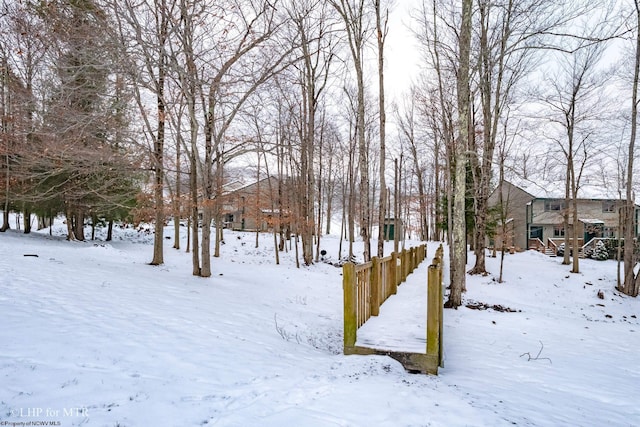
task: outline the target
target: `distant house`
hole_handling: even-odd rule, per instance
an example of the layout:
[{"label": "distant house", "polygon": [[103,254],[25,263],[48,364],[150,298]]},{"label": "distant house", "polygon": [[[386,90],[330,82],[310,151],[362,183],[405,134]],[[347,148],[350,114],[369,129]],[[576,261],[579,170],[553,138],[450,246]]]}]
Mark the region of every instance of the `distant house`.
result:
[{"label": "distant house", "polygon": [[271,229],[274,223],[281,218],[278,200],[278,180],[274,177],[270,177],[244,185],[234,182],[225,186],[222,208],[223,220],[223,227],[237,230],[258,231],[266,231]]},{"label": "distant house", "polygon": [[[570,213],[568,230],[564,229],[563,214],[567,208],[564,193],[563,183],[543,184],[524,180],[518,185],[505,181],[502,186],[502,192],[506,215],[507,233],[503,237],[500,224],[496,234],[489,243],[499,248],[503,245],[519,250],[530,249],[537,249],[555,253],[557,246],[564,241],[565,234],[572,238],[575,229],[581,246],[595,238],[620,237],[620,208],[625,202],[606,192],[602,186],[583,186],[580,191],[585,197],[577,199],[578,224],[573,224],[573,219]],[[499,206],[498,187],[489,198],[489,206]],[[638,235],[638,218],[639,208],[636,204],[634,236]]]}]

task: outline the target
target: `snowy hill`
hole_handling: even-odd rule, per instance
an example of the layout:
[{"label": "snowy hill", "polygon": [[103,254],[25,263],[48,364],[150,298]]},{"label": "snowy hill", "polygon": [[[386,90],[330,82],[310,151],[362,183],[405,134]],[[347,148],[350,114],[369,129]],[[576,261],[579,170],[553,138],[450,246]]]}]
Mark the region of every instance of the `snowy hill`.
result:
[{"label": "snowy hill", "polygon": [[[616,262],[583,260],[581,274],[572,274],[555,259],[531,252],[506,256],[505,283],[497,284],[492,277],[468,277],[466,301],[513,308],[516,312],[471,309],[445,310],[445,366],[438,377],[409,374],[393,359],[377,356],[342,356],[342,271],[324,263],[296,270],[292,251],[282,254],[282,265],[274,265],[271,235],[262,235],[259,248],[255,248],[255,235],[227,232],[222,257],[213,261],[213,278],[192,278],[190,255],[166,245],[164,266],[150,267],[152,235],[119,229],[114,242],[68,242],[46,231],[25,236],[14,231],[0,234],[0,421],[8,424],[47,421],[63,426],[383,426],[488,426],[511,425],[540,426],[640,426],[637,398],[640,391],[640,302],[614,292]],[[418,269],[402,287],[395,304],[408,306],[419,297],[426,279],[424,269]],[[321,246],[337,259],[337,239],[327,236]],[[489,258],[490,271],[498,272],[496,260]],[[604,299],[597,298],[597,290],[604,290]],[[398,330],[416,325],[398,324]],[[419,314],[413,323],[425,322]]]}]

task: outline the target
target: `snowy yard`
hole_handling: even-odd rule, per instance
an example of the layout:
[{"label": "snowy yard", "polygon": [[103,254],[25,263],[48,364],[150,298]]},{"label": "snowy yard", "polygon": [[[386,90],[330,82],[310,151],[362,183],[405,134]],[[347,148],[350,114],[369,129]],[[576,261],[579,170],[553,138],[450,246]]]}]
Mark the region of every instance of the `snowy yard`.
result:
[{"label": "snowy yard", "polygon": [[[10,231],[0,235],[0,425],[37,425],[44,420],[60,426],[380,426],[640,426],[640,301],[615,292],[616,262],[581,260],[581,274],[573,274],[557,259],[530,252],[505,257],[505,284],[497,284],[492,277],[468,277],[465,300],[513,308],[516,312],[471,309],[445,310],[445,366],[437,377],[406,373],[396,361],[382,356],[342,356],[342,297],[341,270],[324,263],[296,270],[292,252],[282,254],[282,265],[274,265],[271,236],[263,235],[256,250],[255,235],[227,232],[222,257],[213,261],[213,278],[192,278],[190,254],[172,249],[170,239],[165,241],[165,266],[150,267],[152,236],[119,229],[114,242],[67,242],[46,232],[25,235]],[[421,266],[381,309],[388,328],[420,336],[425,320],[422,312],[426,269]],[[321,245],[335,260],[339,241],[328,236]],[[409,320],[391,321],[412,310],[418,313]],[[488,258],[488,268],[497,275],[497,260]],[[604,300],[597,297],[598,289],[604,291]],[[437,247],[429,243],[429,255]]]}]

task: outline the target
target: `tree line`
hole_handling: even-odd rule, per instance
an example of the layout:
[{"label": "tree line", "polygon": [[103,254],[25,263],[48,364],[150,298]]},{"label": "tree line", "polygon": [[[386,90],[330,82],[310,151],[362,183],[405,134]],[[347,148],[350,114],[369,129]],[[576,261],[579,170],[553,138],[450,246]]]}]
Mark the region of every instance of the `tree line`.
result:
[{"label": "tree line", "polygon": [[[347,257],[353,258],[353,241],[363,239],[365,260],[384,255],[383,240],[389,218],[403,221],[412,238],[446,240],[451,248],[451,292],[447,306],[458,307],[465,287],[467,247],[471,245],[476,259],[470,274],[486,274],[485,243],[499,216],[487,206],[490,192],[511,175],[559,173],[567,182],[567,200],[577,200],[583,174],[615,129],[625,124],[615,156],[607,160],[623,178],[628,212],[633,212],[633,163],[636,122],[638,63],[613,71],[602,58],[614,46],[626,46],[637,58],[638,1],[590,3],[562,0],[419,0],[411,12],[411,23],[422,71],[405,94],[390,103],[385,93],[387,35],[395,30],[388,21],[399,6],[383,0],[21,0],[3,0],[0,12],[0,140],[3,231],[9,227],[9,211],[24,212],[27,233],[34,213],[43,224],[60,214],[65,215],[68,239],[84,239],[85,222],[130,220],[154,222],[155,232],[152,265],[164,263],[163,227],[168,217],[188,219],[193,275],[209,277],[223,238],[224,202],[231,170],[249,162],[256,177],[277,177],[268,181],[275,256],[292,237],[304,265],[318,260],[321,235],[331,233],[332,218],[340,217],[341,239],[348,243]],[[638,295],[638,280],[633,275],[633,246],[626,245],[624,292]],[[605,109],[602,95],[615,84],[632,108]],[[180,250],[180,228],[176,226],[173,247]],[[542,161],[532,161],[540,153],[555,153]]]}]

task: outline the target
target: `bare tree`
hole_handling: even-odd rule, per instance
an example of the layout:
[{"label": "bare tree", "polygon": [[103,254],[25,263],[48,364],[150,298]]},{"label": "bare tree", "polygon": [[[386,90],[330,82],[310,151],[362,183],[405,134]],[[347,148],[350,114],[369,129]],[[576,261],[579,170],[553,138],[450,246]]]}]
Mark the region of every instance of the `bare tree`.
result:
[{"label": "bare tree", "polygon": [[302,253],[304,265],[310,265],[313,261],[313,236],[316,229],[315,225],[315,182],[314,155],[317,143],[317,117],[318,109],[328,81],[332,61],[335,55],[335,45],[332,34],[334,22],[331,16],[332,11],[325,2],[314,0],[300,1],[296,0],[291,2],[288,7],[291,20],[296,30],[296,37],[300,40],[295,43],[299,48],[301,58],[298,69],[298,77],[302,98],[302,102],[300,106],[301,124],[300,131],[300,164],[299,185],[301,206],[300,211],[301,215],[300,234],[302,242]]},{"label": "bare tree", "polygon": [[428,225],[427,214],[426,173],[423,163],[423,159],[427,157],[422,151],[419,144],[416,126],[417,117],[416,106],[418,99],[417,89],[412,87],[409,97],[402,110],[397,109],[397,122],[402,136],[402,140],[407,142],[413,166],[413,174],[416,178],[416,183],[418,195],[418,212],[420,236],[420,240],[427,240],[429,227]]},{"label": "bare tree", "polygon": [[[428,122],[436,143],[434,147],[435,155],[439,156],[440,150],[438,146],[441,141],[444,153],[443,181],[445,190],[444,194],[439,193],[436,183],[436,224],[446,231],[447,244],[453,249],[454,189],[457,162],[467,163],[466,155],[459,159],[455,154],[457,129],[455,115],[457,104],[455,87],[446,83],[459,77],[458,73],[459,63],[456,48],[459,38],[452,23],[458,22],[458,15],[456,9],[438,0],[433,0],[429,3],[423,2],[419,13],[420,31],[417,36],[420,41],[425,60],[435,75],[435,79],[429,79],[427,75],[422,78],[424,88],[423,115],[429,117]],[[459,252],[450,251],[450,275],[460,282],[459,274],[453,273],[455,269],[464,268],[467,250],[463,247]],[[440,176],[440,162],[436,160],[435,173],[437,183]],[[461,263],[454,260],[461,253],[464,259]],[[429,104],[433,105],[432,111],[428,109]]]},{"label": "bare tree", "polygon": [[626,198],[624,222],[624,237],[625,241],[624,250],[624,282],[619,288],[620,291],[630,296],[637,297],[640,290],[640,273],[634,276],[635,256],[634,231],[635,225],[635,207],[634,196],[632,186],[633,180],[635,149],[637,126],[638,102],[638,84],[640,77],[640,4],[638,0],[634,0],[635,16],[634,26],[636,35],[635,46],[635,56],[632,86],[631,113],[631,129],[629,143],[627,163]]},{"label": "bare tree", "polygon": [[364,70],[364,49],[369,33],[365,0],[329,0],[333,7],[337,10],[343,21],[354,68],[357,85],[357,119],[356,128],[358,151],[358,162],[360,177],[359,199],[360,211],[360,231],[364,244],[364,250],[363,255],[366,262],[371,259],[370,229],[371,219],[371,213],[368,207],[370,203],[370,185],[368,171],[368,155],[366,139],[365,118],[365,93]]},{"label": "bare tree", "polygon": [[384,49],[387,33],[388,35],[388,7],[383,12],[380,0],[373,0],[376,19],[376,33],[378,60],[378,78],[379,100],[379,136],[380,140],[379,153],[379,190],[378,207],[379,211],[378,220],[378,240],[377,253],[378,257],[384,257],[384,228],[386,213],[386,193],[387,191],[385,179],[386,165],[386,117],[384,75]]},{"label": "bare tree", "polygon": [[[165,95],[168,76],[170,35],[170,25],[175,16],[177,0],[166,0],[134,2],[130,0],[125,0],[121,2],[110,2],[112,13],[118,23],[118,30],[123,46],[131,46],[128,55],[130,59],[128,66],[129,78],[132,83],[135,94],[135,100],[144,128],[143,134],[149,143],[147,147],[154,176],[153,192],[155,208],[154,229],[154,247],[151,265],[159,265],[164,263],[163,250],[165,213],[164,212],[164,185],[165,177],[164,164],[167,115],[167,106]],[[148,110],[146,100],[148,93],[155,97],[155,110]]]},{"label": "bare tree", "polygon": [[[551,91],[544,99],[545,104],[549,107],[553,115],[549,119],[564,132],[564,138],[554,138],[564,156],[566,171],[566,196],[564,210],[565,244],[565,257],[563,263],[568,264],[569,246],[573,247],[573,259],[572,272],[579,273],[579,246],[577,200],[582,176],[589,159],[589,146],[595,132],[592,125],[603,109],[598,97],[606,77],[597,67],[605,46],[601,43],[591,43],[579,42],[583,44],[570,53],[561,53],[559,60],[560,68],[558,72],[550,75],[547,81]],[[569,240],[568,228],[572,229],[572,243]]]},{"label": "bare tree", "polygon": [[471,100],[469,75],[470,61],[472,0],[462,0],[461,5],[462,11],[459,35],[459,65],[457,75],[457,91],[458,109],[457,138],[454,151],[455,164],[453,204],[453,216],[451,270],[452,270],[450,292],[448,300],[444,307],[456,308],[462,304],[462,294],[465,290],[466,240],[465,207],[466,187],[466,174],[467,152],[470,125],[469,121]]},{"label": "bare tree", "polygon": [[[485,237],[487,226],[488,209],[487,202],[491,188],[491,180],[493,175],[494,153],[501,129],[499,125],[505,109],[516,102],[513,96],[514,91],[532,68],[540,47],[550,48],[551,33],[558,33],[569,23],[586,10],[585,6],[561,1],[524,0],[520,1],[506,0],[493,1],[477,0],[477,47],[476,60],[477,92],[479,96],[481,136],[477,144],[475,138],[471,139],[471,169],[474,185],[474,239],[475,265],[470,271],[471,274],[486,274],[485,255]],[[557,45],[566,47],[566,40]]]},{"label": "bare tree", "polygon": [[[223,166],[234,157],[255,149],[246,145],[247,136],[233,126],[237,117],[243,113],[246,103],[263,84],[281,69],[292,48],[288,46],[281,46],[275,36],[283,26],[282,17],[271,2],[258,0],[242,5],[232,1],[214,3],[180,0],[180,20],[175,22],[173,29],[177,41],[171,56],[173,67],[180,77],[180,86],[188,101],[192,135],[190,148],[193,239],[193,252],[201,251],[200,257],[193,253],[193,274],[205,277],[211,276],[211,230],[212,220],[217,225],[222,223],[221,217],[213,218],[213,214],[221,211],[214,208],[216,201],[222,194]],[[200,208],[202,215],[202,244],[198,247],[197,236]],[[199,148],[198,137],[199,129],[204,140],[204,146]],[[216,255],[219,250],[220,232],[216,232]],[[183,59],[186,67],[180,66]]]}]

